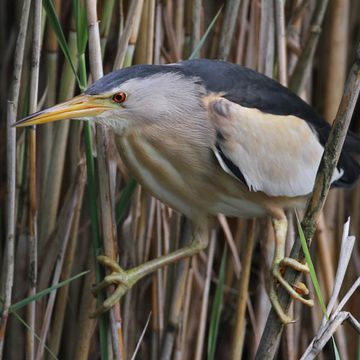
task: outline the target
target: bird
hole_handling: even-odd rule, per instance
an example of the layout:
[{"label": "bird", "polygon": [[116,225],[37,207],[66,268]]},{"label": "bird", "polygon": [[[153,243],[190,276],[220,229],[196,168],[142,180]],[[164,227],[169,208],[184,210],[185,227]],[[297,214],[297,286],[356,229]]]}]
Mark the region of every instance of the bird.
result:
[{"label": "bird", "polygon": [[[98,313],[108,310],[140,279],[163,266],[193,255],[207,248],[209,217],[220,213],[232,217],[248,218],[270,216],[274,229],[275,249],[271,270],[272,278],[269,291],[270,302],[284,325],[293,321],[282,308],[276,295],[279,284],[294,298],[309,306],[313,306],[313,300],[300,294],[282,276],[282,267],[289,266],[301,272],[308,272],[307,265],[285,256],[285,242],[288,225],[285,210],[304,209],[313,189],[316,175],[331,126],[309,105],[294,93],[271,78],[245,67],[220,60],[198,59],[158,65],[136,65],[111,72],[90,85],[84,93],[62,103],[30,115],[15,123],[17,127],[41,124],[64,119],[78,119],[90,121],[107,126],[114,134],[120,155],[131,173],[151,194],[190,219],[192,223],[192,242],[185,247],[128,270],[122,269],[119,264],[103,255],[97,259],[112,271],[96,287],[96,291],[111,285],[116,285],[115,290],[98,309]],[[332,187],[350,187],[359,177],[360,167],[353,154],[360,154],[360,139],[354,134],[349,132],[332,179]]]}]

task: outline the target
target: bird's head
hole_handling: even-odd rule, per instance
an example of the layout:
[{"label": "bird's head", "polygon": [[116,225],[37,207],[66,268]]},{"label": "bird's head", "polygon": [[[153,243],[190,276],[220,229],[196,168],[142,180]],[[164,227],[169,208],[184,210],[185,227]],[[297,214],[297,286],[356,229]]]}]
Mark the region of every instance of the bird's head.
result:
[{"label": "bird's head", "polygon": [[41,124],[66,119],[73,119],[92,120],[111,127],[115,133],[122,134],[127,128],[151,122],[158,122],[164,119],[180,120],[198,113],[201,106],[201,95],[205,90],[196,77],[185,75],[181,70],[181,66],[153,65],[139,65],[112,72],[95,82],[82,94],[57,105],[30,115],[14,124],[18,127]]}]

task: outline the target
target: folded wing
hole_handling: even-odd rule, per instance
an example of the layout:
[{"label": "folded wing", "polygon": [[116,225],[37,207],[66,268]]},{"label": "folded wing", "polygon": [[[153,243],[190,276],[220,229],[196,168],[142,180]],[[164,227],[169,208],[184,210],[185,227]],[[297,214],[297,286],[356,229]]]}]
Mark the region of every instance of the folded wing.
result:
[{"label": "folded wing", "polygon": [[[265,113],[255,108],[244,107],[219,96],[210,95],[204,98],[205,106],[209,114],[209,118],[216,130],[216,141],[213,150],[223,170],[246,184],[250,191],[261,191],[270,196],[286,196],[290,197],[307,195],[312,191],[317,171],[324,149],[318,139],[317,135],[304,120],[292,115],[279,115]],[[333,182],[342,176],[341,172],[336,170],[333,177]]]}]

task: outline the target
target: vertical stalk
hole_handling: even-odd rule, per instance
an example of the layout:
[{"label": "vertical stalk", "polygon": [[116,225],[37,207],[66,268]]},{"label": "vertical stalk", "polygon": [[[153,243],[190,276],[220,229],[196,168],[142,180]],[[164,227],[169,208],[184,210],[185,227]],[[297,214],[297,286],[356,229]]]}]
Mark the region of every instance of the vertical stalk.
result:
[{"label": "vertical stalk", "polygon": [[279,81],[282,85],[287,86],[287,67],[286,44],[285,21],[285,11],[284,6],[285,8],[284,0],[275,0],[275,12],[276,34],[277,57],[278,59],[278,77]]},{"label": "vertical stalk", "polygon": [[210,283],[213,263],[215,250],[216,236],[215,230],[212,230],[209,247],[208,254],[205,285],[204,288],[199,323],[199,327],[196,345],[195,360],[201,360],[202,358],[205,336],[208,303],[209,301]]},{"label": "vertical stalk", "polygon": [[30,5],[30,0],[25,0],[23,3],[20,22],[20,26],[15,49],[13,77],[7,107],[7,220],[6,241],[2,273],[3,278],[2,280],[3,288],[2,295],[3,303],[0,322],[0,359],[2,359],[6,329],[12,296],[12,292],[14,280],[14,261],[15,239],[15,220],[16,206],[15,202],[16,182],[16,130],[11,127],[16,121],[18,105],[20,84],[23,63],[26,34],[28,24]]},{"label": "vertical stalk", "polygon": [[[37,235],[37,197],[36,190],[37,186],[36,179],[36,134],[35,127],[31,127],[28,131],[29,143],[29,210],[28,218],[29,228],[29,271],[30,287],[28,295],[31,296],[36,293],[37,281],[37,246],[38,242]],[[29,113],[37,112],[37,105],[39,78],[40,53],[41,43],[41,24],[42,4],[42,0],[35,0],[34,7],[33,35],[30,83]],[[27,359],[33,360],[35,355],[35,340],[33,332],[27,331]],[[35,329],[36,302],[34,301],[29,304],[27,309],[28,315],[28,323],[31,329]]]},{"label": "vertical stalk", "polygon": [[[105,254],[111,258],[116,260],[116,224],[114,216],[114,209],[112,195],[110,188],[109,167],[108,168],[109,148],[110,140],[108,130],[101,126],[96,126],[96,140],[98,159],[97,157],[98,173],[98,179],[100,199],[101,218],[103,242]],[[89,50],[90,68],[93,79],[95,81],[103,76],[101,47],[100,46],[100,36],[97,18],[96,4],[96,0],[87,0],[87,17],[89,33]],[[120,354],[120,343],[122,343],[116,330],[117,326],[116,324],[121,322],[119,305],[110,310],[111,330],[114,356],[123,358],[123,354]],[[120,333],[120,338],[123,336]]]},{"label": "vertical stalk", "polygon": [[235,329],[233,336],[232,348],[232,352],[231,359],[234,360],[241,359],[242,355],[245,336],[246,323],[245,319],[246,307],[248,301],[249,293],[249,285],[250,275],[253,253],[255,242],[255,219],[248,221],[247,235],[246,244],[242,258],[242,264],[241,275],[239,281],[239,288],[237,308],[236,316]]},{"label": "vertical stalk", "polygon": [[311,22],[308,39],[300,56],[297,63],[291,78],[289,86],[295,93],[300,93],[302,89],[306,79],[306,74],[309,66],[312,62],[320,35],[321,32],[321,28],[329,0],[318,0]]},{"label": "vertical stalk", "polygon": [[226,2],[225,14],[223,19],[222,28],[219,47],[219,59],[227,60],[230,54],[231,46],[233,42],[233,37],[234,33],[240,5],[241,0],[231,0]]}]

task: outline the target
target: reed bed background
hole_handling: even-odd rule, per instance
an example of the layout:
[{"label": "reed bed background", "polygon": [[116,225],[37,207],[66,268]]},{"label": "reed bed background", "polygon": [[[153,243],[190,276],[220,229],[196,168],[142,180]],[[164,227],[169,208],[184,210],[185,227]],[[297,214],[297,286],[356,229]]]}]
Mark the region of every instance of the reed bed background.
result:
[{"label": "reed bed background", "polygon": [[[266,290],[273,253],[273,233],[268,219],[252,220],[217,218],[210,233],[209,248],[197,256],[161,270],[136,284],[112,311],[98,318],[90,318],[103,294],[97,300],[91,293],[92,285],[104,277],[104,270],[95,261],[95,254],[105,253],[128,268],[177,248],[188,241],[190,234],[189,223],[180,215],[146,193],[127,172],[107,130],[88,123],[66,121],[18,131],[9,127],[15,120],[39,109],[72,97],[104,73],[133,64],[174,62],[191,57],[219,58],[250,67],[288,86],[313,105],[330,123],[334,120],[360,35],[360,2],[356,0],[252,0],[204,1],[199,0],[75,1],[5,0],[0,2],[0,102],[1,160],[0,207],[2,314],[0,325],[0,358],[7,359],[132,359],[135,354],[137,359],[249,359],[254,357],[259,346],[270,306]],[[360,225],[360,184],[348,191],[332,190],[321,215],[311,254],[326,305],[333,290],[339,258],[344,222],[351,215],[350,234],[359,235]],[[312,309],[306,309],[298,304],[291,307],[291,313],[296,322],[286,327],[277,354],[269,354],[268,358],[299,359],[316,334],[323,316],[319,303]],[[318,357],[325,360],[339,353],[342,359],[360,358],[359,334],[345,322]],[[339,296],[339,301],[360,276],[360,248],[358,240],[353,249],[347,250],[350,258]],[[360,318],[360,291],[356,289],[345,308],[356,319]],[[359,101],[350,127],[359,134]],[[289,232],[289,249],[297,231],[293,225]],[[289,214],[290,223],[297,225],[293,214]],[[310,279],[305,279],[314,295]]]}]

